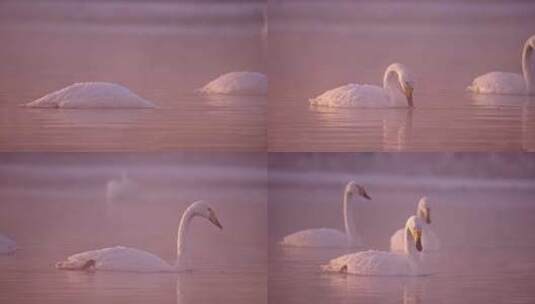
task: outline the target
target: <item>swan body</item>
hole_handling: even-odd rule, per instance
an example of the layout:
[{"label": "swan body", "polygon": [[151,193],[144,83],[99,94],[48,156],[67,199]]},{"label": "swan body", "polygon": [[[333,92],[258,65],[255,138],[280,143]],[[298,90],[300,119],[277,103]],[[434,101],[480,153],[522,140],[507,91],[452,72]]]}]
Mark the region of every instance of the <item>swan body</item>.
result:
[{"label": "swan body", "polygon": [[1,234],[0,235],[0,254],[10,254],[14,253],[17,249],[17,247],[16,242],[5,236]]},{"label": "swan body", "polygon": [[346,186],[344,193],[344,199],[343,201],[345,232],[334,229],[327,228],[311,229],[296,232],[283,238],[280,244],[284,246],[307,247],[333,247],[337,248],[352,247],[357,247],[362,246],[362,241],[356,230],[356,227],[352,215],[353,214],[350,199],[354,194],[366,199],[370,199],[364,188],[353,181],[351,181]]},{"label": "swan body", "polygon": [[330,272],[338,272],[362,275],[395,276],[408,275],[417,275],[421,273],[419,257],[417,251],[422,251],[421,236],[422,228],[420,219],[415,216],[411,216],[407,221],[404,233],[405,240],[403,253],[398,253],[370,250],[344,255],[334,259],[330,260],[328,264],[322,266],[322,270]]},{"label": "swan body", "polygon": [[137,190],[139,185],[131,180],[125,172],[123,172],[120,179],[116,178],[109,181],[106,186],[106,197],[108,203],[121,202],[130,199],[139,194]]},{"label": "swan body", "polygon": [[119,271],[144,272],[175,272],[190,269],[189,258],[187,247],[187,239],[189,224],[192,219],[197,216],[205,218],[221,229],[223,229],[217,218],[212,208],[207,204],[201,201],[197,201],[188,207],[182,216],[179,226],[177,244],[177,259],[174,265],[170,264],[154,254],[138,249],[119,246],[88,251],[72,255],[65,260],[56,264],[56,268],[64,270],[85,270],[89,263],[96,270]]},{"label": "swan body", "polygon": [[91,108],[155,108],[154,104],[142,98],[123,86],[117,84],[102,82],[86,82],[82,83],[76,83],[54,92],[48,94],[34,101],[28,103],[24,105],[25,107],[44,108],[74,108],[78,109]]},{"label": "swan body", "polygon": [[[441,243],[438,237],[430,227],[431,219],[431,210],[429,206],[429,201],[426,197],[422,197],[419,202],[417,208],[416,216],[421,219],[423,228],[422,243],[425,252],[432,251],[436,251],[440,249]],[[404,243],[404,230],[403,228],[396,231],[392,236],[390,240],[390,247],[391,251],[398,252],[403,252],[404,248],[403,241]]]},{"label": "swan body", "polygon": [[364,84],[349,84],[333,89],[329,90],[318,96],[309,100],[312,105],[332,107],[361,107],[366,108],[389,107],[394,107],[413,106],[412,97],[414,82],[411,78],[408,69],[403,65],[398,63],[394,63],[387,68],[384,75],[383,83],[383,87]]},{"label": "swan body", "polygon": [[535,79],[532,62],[533,49],[535,49],[535,35],[533,35],[525,42],[522,54],[522,68],[523,74],[504,72],[492,72],[476,77],[467,89],[477,94],[493,94],[516,95],[531,95],[535,94]]},{"label": "swan body", "polygon": [[222,75],[206,84],[205,86],[198,90],[202,94],[232,95],[267,95],[268,83],[267,77],[263,74],[258,72],[231,72],[226,74]]},{"label": "swan body", "polygon": [[95,268],[99,270],[116,271],[151,272],[171,272],[176,271],[175,267],[154,254],[138,249],[120,246],[114,247],[92,250],[72,255],[65,261],[57,263],[56,268],[67,270],[81,270],[86,263],[91,260],[95,260]]}]

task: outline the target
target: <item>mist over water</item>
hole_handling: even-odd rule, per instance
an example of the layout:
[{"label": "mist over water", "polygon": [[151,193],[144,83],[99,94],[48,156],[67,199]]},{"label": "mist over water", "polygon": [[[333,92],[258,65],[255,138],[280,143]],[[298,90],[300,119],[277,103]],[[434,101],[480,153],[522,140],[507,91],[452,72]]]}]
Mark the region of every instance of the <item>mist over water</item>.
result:
[{"label": "mist over water", "polygon": [[[535,227],[533,167],[535,160],[530,154],[367,154],[275,153],[270,155],[270,187],[268,209],[270,243],[268,295],[270,302],[300,303],[313,302],[345,303],[349,302],[456,303],[477,302],[498,303],[507,302],[530,303],[535,297],[531,285],[534,267],[535,239],[531,233]],[[432,211],[432,229],[439,237],[443,247],[440,251],[426,253],[424,257],[425,277],[371,277],[322,273],[320,267],[332,258],[348,253],[367,249],[389,250],[391,234],[404,226],[406,219],[415,214],[418,200],[426,195]],[[284,236],[301,230],[324,227],[344,230],[342,202],[344,186],[351,179],[363,185],[373,200],[366,202],[355,200],[353,214],[359,233],[366,243],[363,249],[334,249],[281,247],[278,243]]]},{"label": "mist over water", "polygon": [[[5,1],[0,4],[0,37],[2,41],[0,81],[0,142],[3,151],[37,150],[86,151],[154,151],[188,149],[204,150],[211,148],[246,151],[265,151],[265,98],[243,97],[208,98],[199,96],[195,91],[216,77],[227,72],[245,70],[264,71],[261,37],[263,22],[261,2],[233,3],[211,2],[196,3],[190,2],[100,1],[94,2],[72,1]],[[117,111],[28,109],[17,107],[76,82],[101,81],[117,83],[127,87],[140,96],[155,103],[159,108],[152,110],[125,110]]]},{"label": "mist over water", "polygon": [[[270,151],[290,152],[337,151],[528,151],[534,150],[535,119],[534,98],[525,96],[474,96],[464,90],[476,76],[493,71],[521,73],[521,52],[525,40],[532,35],[535,27],[535,5],[528,1],[332,1],[274,1],[269,3],[269,51],[270,99],[268,105],[268,139]],[[415,82],[414,109],[380,109],[326,108],[309,105],[308,99],[317,96],[325,91],[349,83],[370,84],[382,86],[383,75],[387,65],[398,61],[408,67]]]},{"label": "mist over water", "polygon": [[[198,153],[152,154],[89,154],[56,153],[52,154],[3,154],[0,163],[0,174],[3,182],[0,186],[0,232],[15,240],[21,249],[14,256],[0,256],[0,302],[22,301],[51,303],[68,302],[92,303],[96,301],[109,301],[117,298],[126,303],[151,301],[176,303],[207,301],[218,303],[229,301],[240,303],[266,302],[266,295],[267,225],[265,180],[267,175],[265,167],[265,156],[261,154]],[[119,245],[138,248],[155,254],[172,264],[176,258],[177,227],[184,210],[193,202],[201,199],[209,203],[215,210],[224,228],[220,230],[204,219],[193,219],[188,239],[194,271],[185,273],[161,273],[141,274],[98,271],[94,273],[58,271],[53,264],[77,252]]]}]

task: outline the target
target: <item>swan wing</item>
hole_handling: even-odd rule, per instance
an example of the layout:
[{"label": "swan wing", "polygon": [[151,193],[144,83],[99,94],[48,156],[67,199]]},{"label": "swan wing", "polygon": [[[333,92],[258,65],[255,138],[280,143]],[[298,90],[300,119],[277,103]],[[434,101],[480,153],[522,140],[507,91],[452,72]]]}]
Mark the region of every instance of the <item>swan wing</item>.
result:
[{"label": "swan wing", "polygon": [[309,100],[309,102],[313,105],[332,107],[383,107],[390,104],[390,99],[385,90],[381,87],[370,85],[349,84],[330,90],[329,90],[318,96]]},{"label": "swan wing", "polygon": [[496,94],[517,95],[521,95],[526,94],[526,88],[524,79],[521,74],[502,72],[491,72],[480,76],[474,79],[471,85],[467,88],[468,90],[478,94]]},{"label": "swan wing", "polygon": [[361,275],[382,275],[386,276],[401,275],[410,275],[413,273],[407,256],[389,252],[371,250],[345,255],[331,260],[328,264],[323,266],[323,270],[328,271],[344,272]]},{"label": "swan wing", "polygon": [[76,83],[67,87],[46,95],[36,100],[26,104],[26,107],[51,108],[155,108],[154,104],[140,97],[125,87],[113,83],[97,82],[87,82],[83,83]]},{"label": "swan wing", "polygon": [[172,271],[173,267],[157,256],[148,252],[133,248],[119,246],[115,247],[93,250],[80,253],[68,257],[66,261],[58,262],[55,267],[59,269],[76,270],[80,270],[88,260],[94,260],[96,269],[100,270],[119,271],[148,272],[153,272]]},{"label": "swan wing", "polygon": [[256,72],[232,72],[220,76],[214,80],[213,80],[200,89],[199,92],[205,94],[239,95],[266,95],[268,88],[268,82],[267,78],[264,74]]},{"label": "swan wing", "polygon": [[348,244],[346,234],[342,233],[342,232],[335,229],[323,228],[316,229],[305,230],[294,233],[287,236],[282,240],[281,244],[286,246],[307,247],[347,247]]}]

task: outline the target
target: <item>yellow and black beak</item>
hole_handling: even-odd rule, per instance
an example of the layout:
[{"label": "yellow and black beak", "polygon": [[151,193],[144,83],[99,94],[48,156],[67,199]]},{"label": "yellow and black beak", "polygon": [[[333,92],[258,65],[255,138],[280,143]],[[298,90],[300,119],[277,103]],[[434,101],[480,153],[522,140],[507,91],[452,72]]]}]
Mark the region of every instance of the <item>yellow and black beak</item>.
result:
[{"label": "yellow and black beak", "polygon": [[427,224],[431,224],[431,216],[430,212],[431,214],[430,208],[426,208],[426,215],[425,220]]},{"label": "yellow and black beak", "polygon": [[210,222],[212,223],[220,229],[222,230],[223,228],[218,219],[216,215],[214,214],[216,213],[211,213],[209,217]]},{"label": "yellow and black beak", "polygon": [[420,252],[423,250],[422,241],[422,231],[417,229],[413,235],[415,242],[416,249]]},{"label": "yellow and black beak", "polygon": [[411,84],[405,83],[404,89],[404,93],[407,98],[408,105],[409,107],[413,107],[413,94],[414,88],[410,85]]}]

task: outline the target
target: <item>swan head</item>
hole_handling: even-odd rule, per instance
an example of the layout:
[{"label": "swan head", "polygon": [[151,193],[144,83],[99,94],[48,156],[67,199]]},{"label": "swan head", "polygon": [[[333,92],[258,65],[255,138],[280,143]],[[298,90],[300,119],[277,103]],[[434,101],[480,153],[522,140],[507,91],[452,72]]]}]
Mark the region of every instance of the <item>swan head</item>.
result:
[{"label": "swan head", "polygon": [[427,197],[422,197],[419,202],[418,205],[417,213],[418,217],[422,218],[427,224],[431,224],[431,213]]},{"label": "swan head", "polygon": [[527,45],[528,45],[533,49],[535,49],[535,35],[533,35],[527,39],[526,44]]},{"label": "swan head", "polygon": [[360,185],[354,181],[350,181],[346,186],[345,193],[349,196],[358,195],[368,200],[371,200],[371,198],[367,193],[365,189],[362,185]]},{"label": "swan head", "polygon": [[407,100],[408,107],[413,107],[413,93],[415,85],[415,82],[411,75],[408,68],[404,65],[399,63],[393,63],[387,67],[384,77],[384,87],[388,86],[394,76],[397,76],[397,80],[399,84],[401,90]]},{"label": "swan head", "polygon": [[423,250],[422,241],[422,232],[423,226],[419,218],[415,216],[411,216],[407,221],[406,225],[406,229],[407,229],[410,236],[414,242],[415,244],[416,249],[421,252]]},{"label": "swan head", "polygon": [[205,218],[211,222],[214,225],[220,229],[224,229],[223,228],[218,219],[215,211],[210,205],[203,201],[196,201],[190,207],[194,214],[195,215]]}]

